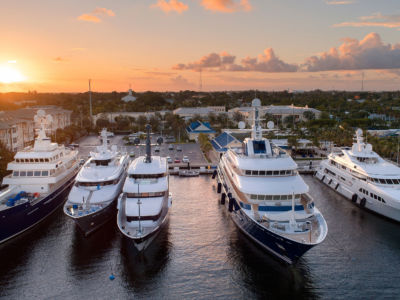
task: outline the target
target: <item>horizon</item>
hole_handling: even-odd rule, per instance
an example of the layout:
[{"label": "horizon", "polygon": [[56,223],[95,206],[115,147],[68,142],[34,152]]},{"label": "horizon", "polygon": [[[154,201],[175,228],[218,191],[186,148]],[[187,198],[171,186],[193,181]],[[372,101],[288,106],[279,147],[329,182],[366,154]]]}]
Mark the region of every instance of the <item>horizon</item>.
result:
[{"label": "horizon", "polygon": [[290,0],[274,3],[246,0],[154,0],[143,2],[130,2],[126,0],[115,2],[106,0],[101,3],[92,0],[82,3],[75,0],[61,4],[38,0],[34,4],[25,0],[20,3],[5,3],[0,14],[0,25],[3,30],[3,43],[0,53],[0,92],[24,92],[35,90],[41,93],[81,93],[88,90],[87,79],[92,78],[92,90],[99,92],[133,90],[137,92],[151,91],[172,92],[187,90],[212,92],[221,91],[263,90],[270,91],[294,90],[355,91],[395,91],[400,89],[400,10],[395,0],[387,0],[384,4],[371,0],[343,1],[314,0],[303,2]]}]

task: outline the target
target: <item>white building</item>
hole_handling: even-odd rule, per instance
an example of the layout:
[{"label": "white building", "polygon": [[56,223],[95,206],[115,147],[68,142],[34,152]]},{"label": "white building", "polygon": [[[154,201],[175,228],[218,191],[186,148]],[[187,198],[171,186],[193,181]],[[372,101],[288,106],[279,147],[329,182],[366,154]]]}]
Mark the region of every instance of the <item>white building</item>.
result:
[{"label": "white building", "polygon": [[133,96],[132,91],[132,89],[129,89],[128,93],[129,94],[121,98],[122,101],[127,102],[132,102],[136,101],[137,98]]},{"label": "white building", "polygon": [[225,106],[210,106],[206,107],[183,107],[175,109],[173,112],[176,115],[178,115],[186,120],[188,120],[192,118],[196,115],[198,115],[203,118],[207,118],[210,113],[213,113],[217,115],[222,113],[226,113],[226,111]]},{"label": "white building", "polygon": [[[132,117],[136,119],[140,116],[144,116],[145,117],[149,120],[151,116],[154,116],[156,112],[104,112],[106,113],[101,113],[94,115],[93,116],[93,124],[96,125],[97,120],[101,119],[105,119],[109,121],[111,123],[115,123],[115,119],[118,117]],[[167,111],[158,111],[158,113],[162,116],[171,111],[165,110]]]}]

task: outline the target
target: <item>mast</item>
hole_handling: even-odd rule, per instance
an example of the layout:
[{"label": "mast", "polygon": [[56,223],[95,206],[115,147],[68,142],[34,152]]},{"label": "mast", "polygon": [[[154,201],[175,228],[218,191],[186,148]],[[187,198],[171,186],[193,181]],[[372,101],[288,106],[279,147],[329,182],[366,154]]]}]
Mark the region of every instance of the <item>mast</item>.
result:
[{"label": "mast", "polygon": [[147,132],[146,145],[146,154],[145,163],[151,163],[151,146],[150,135],[151,125],[147,124],[146,127]]},{"label": "mast", "polygon": [[252,129],[252,139],[257,140],[261,140],[262,138],[262,131],[260,126],[259,109],[260,105],[261,107],[261,103],[260,99],[256,98],[252,100],[252,107],[254,107],[254,115]]},{"label": "mast", "polygon": [[141,218],[140,205],[143,203],[140,201],[139,186],[139,181],[138,183],[138,203],[137,201],[138,207],[138,219],[139,225],[138,232],[141,236],[142,232],[141,222]]}]

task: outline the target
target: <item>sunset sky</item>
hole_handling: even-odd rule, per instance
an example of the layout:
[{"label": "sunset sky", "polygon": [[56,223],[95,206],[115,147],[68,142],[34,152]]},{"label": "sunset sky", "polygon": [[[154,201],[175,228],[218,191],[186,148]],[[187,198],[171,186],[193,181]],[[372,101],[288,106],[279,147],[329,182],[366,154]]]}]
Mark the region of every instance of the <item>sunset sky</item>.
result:
[{"label": "sunset sky", "polygon": [[357,0],[353,1],[331,0],[110,0],[64,1],[44,0],[26,1],[3,1],[0,12],[0,92],[36,90],[40,92],[82,92],[87,90],[87,80],[91,78],[94,91],[126,91],[131,84],[133,90],[174,91],[188,89],[199,90],[201,72],[203,91],[256,89],[265,90],[284,90],[337,89],[360,90],[363,71],[365,79],[364,84],[366,90],[400,90],[400,0]]}]

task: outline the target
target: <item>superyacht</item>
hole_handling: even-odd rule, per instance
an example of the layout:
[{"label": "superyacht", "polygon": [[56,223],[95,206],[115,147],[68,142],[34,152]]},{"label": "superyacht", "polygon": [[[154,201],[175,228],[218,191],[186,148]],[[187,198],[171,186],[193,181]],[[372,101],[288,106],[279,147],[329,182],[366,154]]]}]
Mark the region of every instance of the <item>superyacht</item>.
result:
[{"label": "superyacht", "polygon": [[118,200],[117,224],[119,229],[124,236],[132,240],[136,248],[139,252],[145,250],[152,242],[167,221],[169,209],[172,203],[172,197],[169,191],[169,184],[168,165],[165,157],[155,156],[151,156],[150,129],[150,125],[147,125],[146,156],[141,156],[135,159],[130,165],[128,169],[128,174],[123,187],[123,191]]},{"label": "superyacht", "polygon": [[400,168],[392,163],[381,158],[377,153],[372,150],[372,145],[364,142],[362,129],[357,129],[354,143],[351,148],[344,148],[338,149],[329,154],[327,159],[321,162],[315,175],[319,179],[331,188],[361,207],[367,209],[396,221],[400,221]]},{"label": "superyacht", "polygon": [[97,147],[97,152],[90,152],[90,158],[81,169],[76,178],[75,183],[70,192],[67,201],[64,206],[64,213],[75,221],[78,226],[86,236],[93,232],[115,216],[117,199],[122,189],[126,175],[126,171],[129,164],[129,158],[127,154],[123,154],[119,152],[116,145],[112,145],[110,150],[107,140],[108,134],[107,129],[103,129],[101,133],[102,145]]},{"label": "superyacht", "polygon": [[63,203],[79,169],[78,152],[66,148],[62,145],[52,142],[46,135],[46,126],[49,126],[52,121],[51,115],[46,115],[44,110],[39,110],[33,119],[40,125],[37,138],[35,140],[33,147],[29,146],[16,153],[13,161],[8,164],[7,169],[13,172],[3,178],[3,183],[10,186],[0,193],[0,243],[4,242],[12,238],[25,231],[46,218]]},{"label": "superyacht", "polygon": [[[251,102],[254,109],[254,117],[251,132],[251,137],[244,140],[242,149],[228,149],[221,158],[217,170],[213,176],[218,176],[217,192],[221,193],[221,204],[227,204],[231,217],[238,228],[257,244],[276,257],[287,263],[294,263],[307,251],[324,240],[328,231],[326,222],[322,215],[314,205],[313,200],[308,193],[308,187],[297,172],[297,165],[287,153],[275,146],[267,139],[262,137],[262,129],[260,125],[259,110],[261,103],[259,99],[255,99]],[[269,122],[268,127],[272,129],[273,123]]]}]

